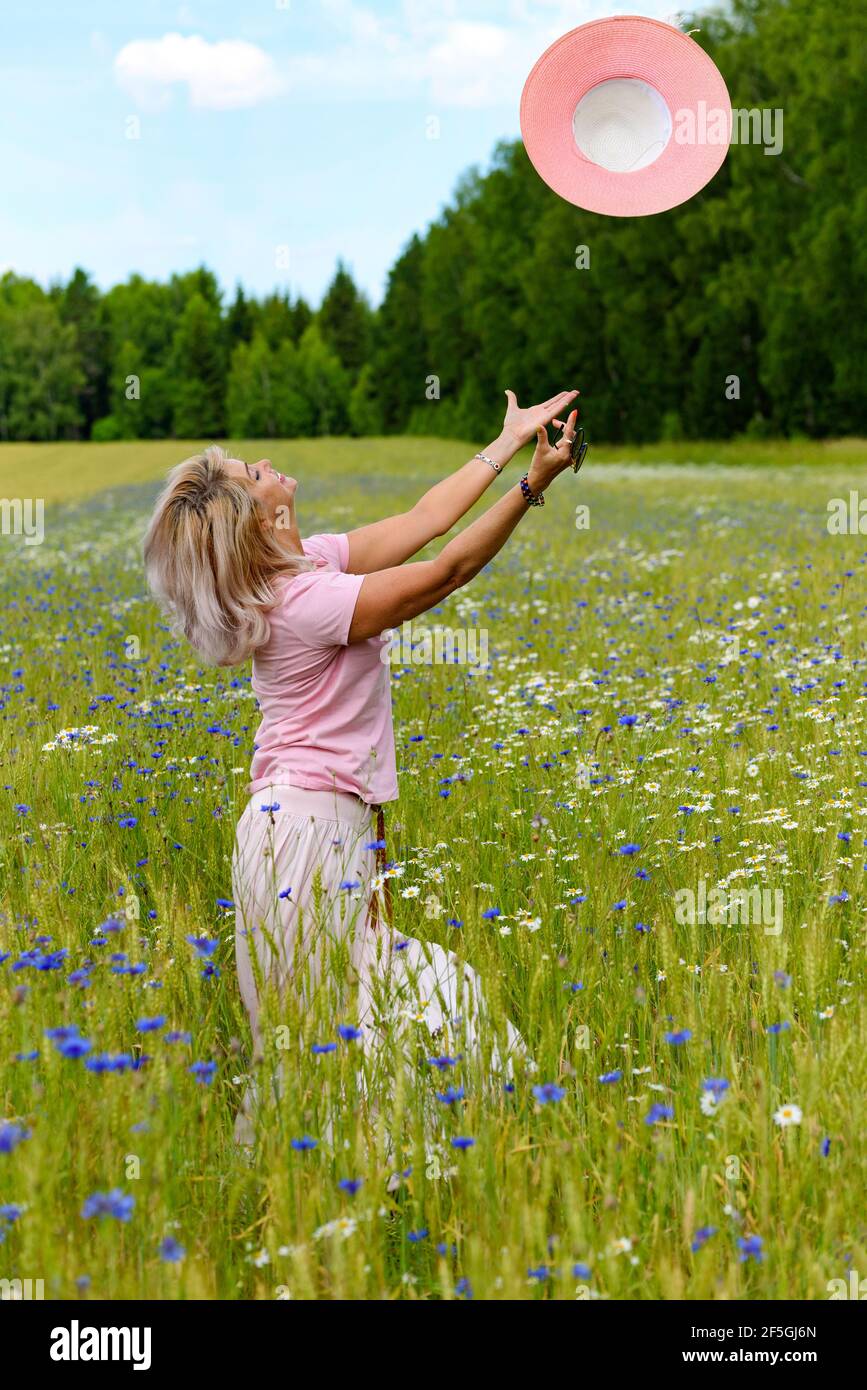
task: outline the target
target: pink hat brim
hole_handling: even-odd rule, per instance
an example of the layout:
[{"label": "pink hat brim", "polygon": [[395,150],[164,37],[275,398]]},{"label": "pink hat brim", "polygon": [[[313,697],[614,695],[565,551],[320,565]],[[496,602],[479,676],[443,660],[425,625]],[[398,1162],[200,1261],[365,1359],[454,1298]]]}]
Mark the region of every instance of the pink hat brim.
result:
[{"label": "pink hat brim", "polygon": [[[692,110],[700,124],[700,101],[706,112],[724,110],[728,133],[731,128],[731,103],[725,83],[715,64],[698,44],[673,26],[642,16],[619,16],[586,23],[563,36],[541,56],[527,79],[522,96],[520,118],[522,135],[529,158],[543,180],[564,199],[587,210],[614,216],[642,216],[665,211],[691,198],[716,174],[728,153],[728,143],[679,143],[675,136],[675,113]],[[614,78],[637,78],[653,86],[664,98],[672,118],[672,136],[657,160],[641,169],[623,173],[607,170],[587,159],[575,143],[572,118],[578,102],[592,87]]]}]

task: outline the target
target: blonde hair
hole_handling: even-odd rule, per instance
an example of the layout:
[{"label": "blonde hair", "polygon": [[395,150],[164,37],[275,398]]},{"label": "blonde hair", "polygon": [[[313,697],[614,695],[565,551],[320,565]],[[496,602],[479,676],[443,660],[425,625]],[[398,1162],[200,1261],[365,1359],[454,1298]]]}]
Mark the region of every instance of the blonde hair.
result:
[{"label": "blonde hair", "polygon": [[292,575],[314,567],[306,556],[288,554],[262,525],[263,510],[242,479],[229,476],[224,467],[228,455],[214,445],[174,467],[158,500],[144,540],[144,561],[149,588],[173,616],[177,627],[208,664],[228,667],[245,661],[271,635],[267,612],[277,602],[273,583],[280,575]]}]

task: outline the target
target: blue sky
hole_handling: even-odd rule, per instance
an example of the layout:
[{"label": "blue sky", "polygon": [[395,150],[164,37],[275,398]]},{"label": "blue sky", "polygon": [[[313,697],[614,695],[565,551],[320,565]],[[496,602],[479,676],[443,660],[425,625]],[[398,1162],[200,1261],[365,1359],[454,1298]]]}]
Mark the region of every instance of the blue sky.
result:
[{"label": "blue sky", "polygon": [[424,229],[450,198],[460,175],[471,165],[486,166],[497,139],[517,137],[520,90],[537,57],[556,37],[589,19],[612,13],[642,13],[675,20],[669,0],[645,0],[641,8],[608,0],[242,0],[3,0],[0,9],[0,266],[46,283],[82,264],[104,288],[136,271],[158,279],[205,262],[230,292],[237,280],[256,293],[284,287],[318,302],[341,256],[374,302],[380,299],[388,268],[413,231]]}]

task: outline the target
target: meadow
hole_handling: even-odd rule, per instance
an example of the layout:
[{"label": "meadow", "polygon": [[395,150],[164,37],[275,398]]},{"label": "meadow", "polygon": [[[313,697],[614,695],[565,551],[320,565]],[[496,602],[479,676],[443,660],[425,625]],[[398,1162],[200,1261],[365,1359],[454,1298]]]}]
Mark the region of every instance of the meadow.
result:
[{"label": "meadow", "polygon": [[[579,478],[564,476],[487,571],[414,628],[486,632],[489,666],[402,660],[392,668],[401,796],[387,818],[394,931],[446,944],[481,972],[497,1020],[514,1019],[533,1059],[504,1084],[488,1083],[485,1058],[445,1054],[419,1019],[417,1074],[388,1089],[377,1071],[361,1076],[351,1019],[270,999],[266,1069],[281,1065],[291,1082],[262,1114],[252,1151],[233,1142],[234,1117],[252,1065],[249,1031],[234,977],[230,857],[257,720],[247,669],[209,671],[172,634],[144,591],[139,541],[162,472],[189,449],[176,443],[0,446],[0,495],[45,498],[45,542],[0,535],[0,1280],[42,1279],[46,1298],[369,1299],[828,1299],[829,1281],[867,1272],[863,1155],[865,1056],[863,965],[867,855],[867,657],[864,535],[828,532],[828,501],[867,491],[867,444],[666,445],[592,451]],[[298,477],[302,531],[341,530],[402,508],[474,450],[451,441],[392,439],[238,444]]]}]

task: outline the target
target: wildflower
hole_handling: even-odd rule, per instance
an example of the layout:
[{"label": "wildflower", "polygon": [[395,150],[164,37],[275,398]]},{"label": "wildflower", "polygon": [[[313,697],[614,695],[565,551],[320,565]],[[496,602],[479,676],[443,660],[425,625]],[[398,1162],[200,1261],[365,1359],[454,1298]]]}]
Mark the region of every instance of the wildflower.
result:
[{"label": "wildflower", "polygon": [[481,915],[483,920],[486,919],[495,919],[501,915],[501,909],[498,907],[494,907],[485,910]]},{"label": "wildflower", "polygon": [[337,1050],[337,1045],[334,1041],[323,1044],[311,1044],[311,1052],[315,1055],[325,1055],[333,1052]]},{"label": "wildflower", "polygon": [[0,1128],[0,1154],[13,1152],[18,1145],[30,1137],[30,1131],[15,1123],[1,1123]]},{"label": "wildflower", "polygon": [[693,1253],[696,1253],[717,1232],[717,1228],[710,1226],[697,1229],[690,1246]]},{"label": "wildflower", "polygon": [[617,852],[621,855],[626,856],[632,856],[640,852],[641,846],[634,843],[627,843],[620,847]]},{"label": "wildflower", "polygon": [[316,1148],[318,1141],[310,1136],[306,1134],[299,1138],[293,1138],[290,1142],[291,1148],[296,1151],[305,1152]]},{"label": "wildflower", "polygon": [[87,1198],[82,1208],[81,1215],[84,1219],[101,1218],[110,1216],[125,1223],[130,1220],[135,1203],[135,1198],[118,1188],[106,1193],[96,1192]]},{"label": "wildflower", "polygon": [[354,1026],[348,1025],[340,1025],[337,1030],[340,1038],[345,1041],[355,1041],[362,1038],[362,1031]]},{"label": "wildflower", "polygon": [[354,1196],[358,1191],[362,1185],[362,1179],[352,1179],[346,1178],[339,1181],[338,1187],[349,1195]]},{"label": "wildflower", "polygon": [[649,1126],[655,1125],[666,1119],[671,1119],[674,1115],[674,1111],[672,1107],[661,1103],[654,1103],[645,1117],[644,1123]]},{"label": "wildflower", "polygon": [[557,1103],[565,1097],[566,1093],[565,1089],[556,1085],[555,1083],[546,1083],[533,1087],[532,1094],[540,1104]]},{"label": "wildflower", "polygon": [[615,1070],[599,1076],[599,1082],[603,1084],[613,1084],[621,1080],[623,1075],[622,1070]]},{"label": "wildflower", "polygon": [[166,1020],[165,1016],[141,1017],[136,1023],[136,1030],[143,1033],[159,1031],[165,1026]]},{"label": "wildflower", "polygon": [[168,1236],[164,1238],[159,1247],[160,1259],[167,1263],[178,1263],[182,1262],[186,1255],[186,1249],[172,1236]]},{"label": "wildflower", "polygon": [[827,1157],[830,1154],[831,1142],[830,1138],[826,1137],[821,1141],[820,1150],[823,1157]]},{"label": "wildflower", "polygon": [[683,1029],[678,1031],[669,1032],[664,1035],[664,1040],[672,1046],[680,1046],[685,1044],[692,1036],[691,1030],[687,1029]]},{"label": "wildflower", "polygon": [[186,935],[186,941],[194,947],[196,955],[200,958],[205,959],[209,958],[215,952],[219,945],[219,940],[211,940],[205,936],[197,937]]},{"label": "wildflower", "polygon": [[774,1117],[775,1123],[782,1128],[800,1125],[802,1120],[802,1112],[799,1106],[790,1103],[782,1106],[775,1112]]},{"label": "wildflower", "polygon": [[410,1243],[419,1243],[424,1240],[429,1236],[429,1230],[426,1228],[422,1228],[418,1230],[409,1232],[407,1238]]},{"label": "wildflower", "polygon": [[468,1137],[456,1137],[451,1140],[451,1147],[464,1151],[474,1146],[476,1142],[474,1138]]},{"label": "wildflower", "polygon": [[741,1253],[739,1258],[741,1263],[746,1263],[751,1257],[756,1263],[760,1262],[764,1259],[762,1248],[763,1243],[762,1238],[756,1235],[748,1237],[739,1237],[737,1243]]},{"label": "wildflower", "polygon": [[451,1105],[461,1101],[465,1098],[465,1087],[449,1087],[444,1093],[437,1093],[437,1098],[442,1104]]},{"label": "wildflower", "polygon": [[210,1085],[216,1073],[217,1065],[216,1061],[199,1061],[192,1064],[187,1070],[191,1074],[195,1077],[198,1084],[203,1085]]}]

